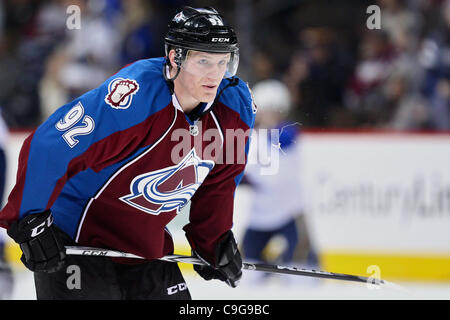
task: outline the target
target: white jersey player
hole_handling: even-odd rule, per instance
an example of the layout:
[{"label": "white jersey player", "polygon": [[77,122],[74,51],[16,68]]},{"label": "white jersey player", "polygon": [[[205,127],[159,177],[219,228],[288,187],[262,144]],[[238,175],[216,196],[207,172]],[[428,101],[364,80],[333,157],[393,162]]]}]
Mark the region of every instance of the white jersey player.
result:
[{"label": "white jersey player", "polygon": [[[280,81],[271,79],[259,82],[253,88],[254,101],[258,108],[255,123],[255,127],[249,152],[249,161],[245,174],[245,181],[252,186],[252,197],[247,229],[244,234],[243,245],[243,251],[246,259],[250,261],[268,262],[268,256],[264,254],[267,244],[275,238],[284,239],[277,262],[287,264],[293,262],[296,249],[299,243],[300,233],[307,231],[298,229],[298,221],[304,213],[304,201],[302,197],[300,170],[300,124],[286,121],[291,105],[290,95],[286,86]],[[318,264],[313,251],[307,264]]]}]

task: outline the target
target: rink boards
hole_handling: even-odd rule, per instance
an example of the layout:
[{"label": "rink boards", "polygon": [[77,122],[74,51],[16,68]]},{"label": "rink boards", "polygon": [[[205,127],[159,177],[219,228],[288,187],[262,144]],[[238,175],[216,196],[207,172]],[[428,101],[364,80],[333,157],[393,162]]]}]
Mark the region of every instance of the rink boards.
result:
[{"label": "rink boards", "polygon": [[383,278],[393,278],[450,281],[450,134],[377,132],[311,132],[303,135],[301,142],[303,147],[301,169],[305,194],[308,204],[308,220],[317,245],[321,251],[325,268],[335,271],[368,275],[378,270]]}]

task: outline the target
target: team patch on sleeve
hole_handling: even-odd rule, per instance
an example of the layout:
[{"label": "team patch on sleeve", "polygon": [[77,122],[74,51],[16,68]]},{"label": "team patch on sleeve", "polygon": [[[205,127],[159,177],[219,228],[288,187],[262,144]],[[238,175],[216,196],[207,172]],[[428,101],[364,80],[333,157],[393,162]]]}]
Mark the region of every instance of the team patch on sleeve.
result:
[{"label": "team patch on sleeve", "polygon": [[105,98],[105,102],[113,108],[118,109],[127,109],[131,104],[134,93],[135,95],[139,89],[139,85],[136,80],[130,79],[116,78],[109,83],[108,88],[108,93]]}]

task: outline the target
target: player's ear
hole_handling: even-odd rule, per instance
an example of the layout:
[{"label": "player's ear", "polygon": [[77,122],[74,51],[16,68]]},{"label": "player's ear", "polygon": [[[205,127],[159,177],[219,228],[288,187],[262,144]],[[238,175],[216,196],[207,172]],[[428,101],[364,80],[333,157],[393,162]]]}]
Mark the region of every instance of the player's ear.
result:
[{"label": "player's ear", "polygon": [[171,49],[169,52],[168,56],[170,63],[171,68],[175,69],[177,68],[177,64],[175,62],[175,54],[176,54],[174,49]]}]

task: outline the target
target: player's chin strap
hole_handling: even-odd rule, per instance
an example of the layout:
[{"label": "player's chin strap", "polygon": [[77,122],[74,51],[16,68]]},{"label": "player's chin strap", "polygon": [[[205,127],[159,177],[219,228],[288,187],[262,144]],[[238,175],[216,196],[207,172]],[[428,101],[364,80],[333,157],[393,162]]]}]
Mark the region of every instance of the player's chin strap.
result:
[{"label": "player's chin strap", "polygon": [[173,82],[178,76],[181,70],[181,68],[178,64],[177,66],[177,70],[175,75],[171,78],[169,78],[170,73],[169,70],[170,63],[168,58],[166,56],[165,61],[163,68],[163,75],[166,81],[167,82],[171,84],[169,86],[171,90],[172,95],[173,93]]}]

